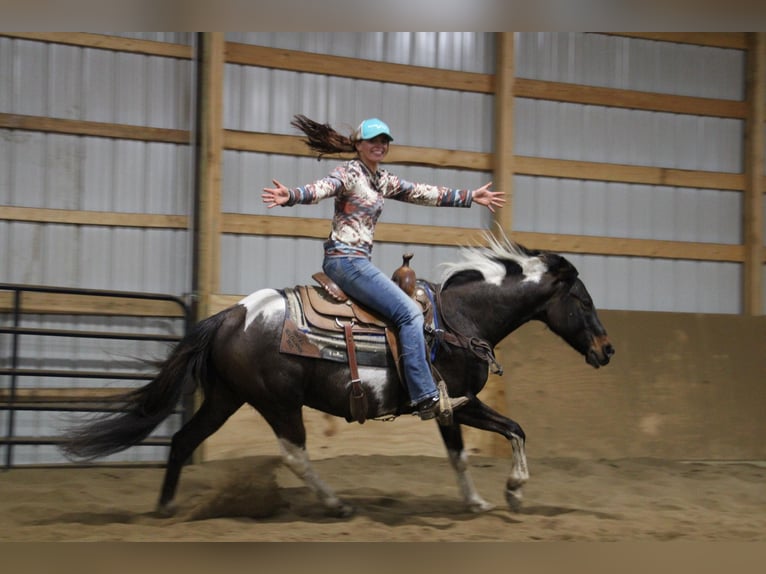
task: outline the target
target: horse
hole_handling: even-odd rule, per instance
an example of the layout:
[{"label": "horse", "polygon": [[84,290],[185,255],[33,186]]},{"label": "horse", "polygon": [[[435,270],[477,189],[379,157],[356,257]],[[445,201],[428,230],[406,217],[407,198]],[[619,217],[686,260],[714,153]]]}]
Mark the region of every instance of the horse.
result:
[{"label": "horse", "polygon": [[[175,510],[173,502],[182,468],[195,449],[246,402],[261,414],[276,435],[283,462],[319,498],[329,516],[350,517],[356,509],[342,499],[318,476],[308,457],[302,410],[303,405],[352,422],[349,399],[351,365],[319,358],[280,353],[280,338],[289,312],[286,291],[268,288],[253,292],[234,305],[198,322],[167,356],[152,381],[121,396],[125,409],[71,429],[60,448],[71,458],[92,460],[137,445],[171,414],[184,393],[202,387],[203,400],[194,415],[173,435],[156,510],[157,514],[170,516]],[[586,363],[595,368],[607,365],[615,352],[591,298],[575,267],[564,257],[554,252],[530,249],[503,236],[498,239],[488,233],[486,245],[462,248],[460,261],[445,264],[440,284],[418,279],[418,283],[434,295],[435,317],[441,321],[430,332],[432,365],[450,396],[468,396],[469,402],[453,412],[450,420],[436,420],[467,511],[479,513],[495,508],[476,491],[470,473],[461,430],[463,425],[501,434],[511,443],[511,470],[505,486],[505,500],[512,511],[521,510],[522,488],[529,478],[525,447],[526,435],[519,424],[483,403],[478,396],[488,380],[490,366],[499,371],[493,352],[496,345],[517,328],[534,319],[542,322],[585,358]],[[414,412],[390,351],[380,366],[359,366],[358,379],[367,396],[364,415],[371,419],[386,419]]]}]

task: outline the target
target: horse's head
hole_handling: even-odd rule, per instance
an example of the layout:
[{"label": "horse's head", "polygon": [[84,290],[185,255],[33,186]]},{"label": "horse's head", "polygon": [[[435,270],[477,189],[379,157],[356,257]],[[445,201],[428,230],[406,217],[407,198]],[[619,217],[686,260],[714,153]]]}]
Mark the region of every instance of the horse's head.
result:
[{"label": "horse's head", "polygon": [[447,264],[442,285],[445,301],[452,291],[454,302],[449,312],[455,315],[462,315],[466,326],[480,331],[492,342],[498,341],[525,322],[535,319],[540,320],[586,358],[587,363],[596,368],[608,364],[614,351],[587,290],[574,266],[562,256],[546,251],[530,250],[505,238],[500,240],[488,235],[489,248],[464,249],[464,261]]},{"label": "horse's head", "polygon": [[547,266],[546,275],[552,289],[552,294],[539,312],[537,318],[544,322],[553,331],[560,336],[576,350],[585,356],[587,363],[596,368],[608,364],[615,351],[599,318],[588,290],[578,276],[576,268],[562,256],[551,253],[545,253],[540,256]]}]

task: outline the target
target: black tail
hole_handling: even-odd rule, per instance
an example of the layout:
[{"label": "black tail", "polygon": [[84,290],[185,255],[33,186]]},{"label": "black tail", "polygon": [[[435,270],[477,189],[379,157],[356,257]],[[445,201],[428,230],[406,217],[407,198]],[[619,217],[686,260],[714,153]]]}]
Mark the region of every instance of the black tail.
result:
[{"label": "black tail", "polygon": [[208,362],[212,341],[227,313],[223,311],[200,322],[177,345],[166,360],[161,364],[159,374],[145,386],[113,398],[124,407],[120,413],[105,416],[69,432],[60,447],[68,457],[80,459],[92,459],[119,452],[142,441],[165,419],[172,413],[179,401],[183,392],[191,392],[205,379],[209,366]]}]

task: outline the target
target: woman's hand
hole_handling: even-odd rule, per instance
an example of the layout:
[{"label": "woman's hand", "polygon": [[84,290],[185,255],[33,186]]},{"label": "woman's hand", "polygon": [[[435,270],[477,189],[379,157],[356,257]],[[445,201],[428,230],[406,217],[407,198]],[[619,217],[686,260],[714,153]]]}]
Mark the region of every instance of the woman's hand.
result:
[{"label": "woman's hand", "polygon": [[492,181],[473,191],[472,200],[475,202],[487,207],[491,212],[495,212],[495,207],[503,207],[506,201],[505,197],[505,192],[500,192],[490,191],[489,188],[492,184]]},{"label": "woman's hand", "polygon": [[290,200],[290,194],[288,188],[276,180],[271,180],[275,186],[274,188],[263,188],[262,198],[264,203],[266,203],[268,208],[285,205]]}]

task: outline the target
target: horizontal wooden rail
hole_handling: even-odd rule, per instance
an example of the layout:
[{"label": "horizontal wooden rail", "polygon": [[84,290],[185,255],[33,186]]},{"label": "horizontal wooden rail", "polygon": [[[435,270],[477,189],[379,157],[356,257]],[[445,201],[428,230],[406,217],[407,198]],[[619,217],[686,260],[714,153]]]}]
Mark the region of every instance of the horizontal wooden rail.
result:
[{"label": "horizontal wooden rail", "polygon": [[494,82],[493,75],[473,72],[464,72],[428,67],[390,63],[346,57],[238,43],[226,42],[226,63],[254,66],[364,80],[452,90],[475,92],[491,94],[494,90]]},{"label": "horizontal wooden rail", "polygon": [[[744,176],[739,173],[728,173],[558,159],[519,156],[515,157],[515,173],[524,175],[670,186],[741,191],[744,187]],[[188,133],[184,131],[37,117],[0,114],[0,128],[18,129],[92,136],[136,139],[172,143],[188,143]],[[488,153],[397,145],[390,152],[388,163],[403,165],[424,165],[441,168],[492,171],[492,154]],[[224,134],[224,147],[230,150],[312,157],[312,153],[298,136],[226,130]],[[185,217],[170,215],[147,215],[136,227],[186,227]],[[112,225],[121,225],[120,221],[131,222],[133,214],[111,213]],[[97,212],[80,211],[82,218],[108,217]],[[51,210],[47,216],[53,217],[56,210]],[[11,219],[5,213],[0,218]]]},{"label": "horizontal wooden rail", "polygon": [[0,113],[0,128],[72,135],[134,140],[163,143],[190,144],[190,132],[186,130],[181,130],[132,125],[48,117],[14,114]]},{"label": "horizontal wooden rail", "polygon": [[125,38],[101,34],[74,32],[40,32],[22,33],[0,32],[0,36],[4,36],[18,39],[61,44],[87,48],[99,49],[156,56],[169,57],[183,59],[189,59],[193,57],[192,47],[187,45],[147,40]]},{"label": "horizontal wooden rail", "polygon": [[514,84],[514,96],[522,98],[539,99],[578,104],[633,109],[689,115],[744,119],[747,113],[746,101],[676,95],[578,84],[528,79],[517,77]]},{"label": "horizontal wooden rail", "polygon": [[[0,32],[0,36],[22,39],[117,51],[129,52],[178,58],[189,58],[193,56],[190,46],[182,44],[136,39],[93,33],[71,32]],[[599,34],[637,39],[689,44],[727,49],[746,50],[747,46],[746,34],[742,32],[593,32]]]},{"label": "horizontal wooden rail", "polygon": [[[83,315],[104,316],[157,317],[184,318],[184,311],[176,304],[169,301],[143,300],[130,300],[114,297],[44,293],[30,293],[23,294],[22,303],[22,312],[30,314]],[[13,311],[13,293],[7,292],[0,292],[0,312],[7,313]]]},{"label": "horizontal wooden rail", "polygon": [[634,33],[622,32],[614,33],[602,33],[607,35],[628,37],[629,38],[689,44],[729,49],[745,50],[747,47],[746,33],[716,32],[638,32]]},{"label": "horizontal wooden rail", "polygon": [[0,212],[0,220],[34,223],[44,223],[117,227],[151,228],[158,229],[188,229],[188,217],[184,215],[173,215],[75,210],[7,206],[3,206]]},{"label": "horizontal wooden rail", "polygon": [[[526,232],[516,231],[511,234],[513,239],[530,247],[568,253],[609,255],[711,261],[744,262],[744,249],[742,245],[588,236]],[[264,235],[324,239],[327,235],[331,222],[324,219],[223,213],[221,225],[221,232],[231,234]],[[409,243],[425,245],[458,246],[480,245],[484,243],[484,230],[469,228],[383,223],[379,223],[376,229],[376,242]]]},{"label": "horizontal wooden rail", "polygon": [[[16,390],[15,399],[26,403],[81,402],[110,402],[116,397],[132,391],[136,387],[91,387],[69,388],[51,387],[47,388],[20,388]],[[11,398],[11,394],[8,389],[2,388],[0,392],[0,402],[8,402]]]}]

